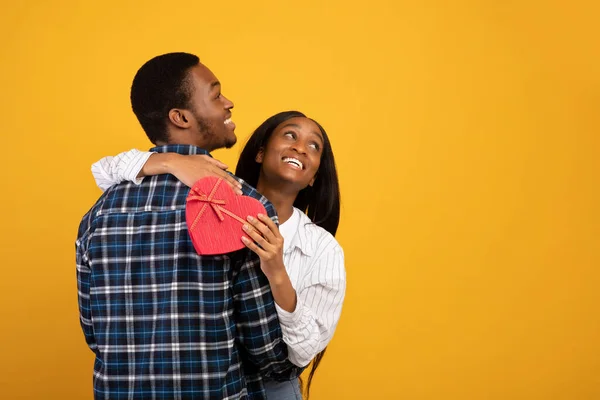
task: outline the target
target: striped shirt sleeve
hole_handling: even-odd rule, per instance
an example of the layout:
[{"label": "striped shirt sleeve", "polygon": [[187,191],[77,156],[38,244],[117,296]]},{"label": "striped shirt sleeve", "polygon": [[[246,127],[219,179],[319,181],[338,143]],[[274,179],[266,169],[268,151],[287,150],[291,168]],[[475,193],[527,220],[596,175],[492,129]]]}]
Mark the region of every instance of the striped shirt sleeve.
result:
[{"label": "striped shirt sleeve", "polygon": [[114,156],[108,156],[101,159],[92,165],[91,171],[98,187],[104,191],[114,185],[124,181],[132,181],[137,185],[141,184],[143,178],[137,178],[138,175],[150,156],[155,153],[149,152],[145,152],[134,149]]},{"label": "striped shirt sleeve", "polygon": [[343,249],[338,245],[331,243],[328,249],[319,254],[311,273],[307,278],[309,282],[297,295],[297,302],[296,309],[290,313],[276,305],[284,340],[288,346],[289,358],[291,362],[300,367],[308,365],[313,358],[328,345],[332,338],[341,315],[342,305],[345,296],[346,280]]}]

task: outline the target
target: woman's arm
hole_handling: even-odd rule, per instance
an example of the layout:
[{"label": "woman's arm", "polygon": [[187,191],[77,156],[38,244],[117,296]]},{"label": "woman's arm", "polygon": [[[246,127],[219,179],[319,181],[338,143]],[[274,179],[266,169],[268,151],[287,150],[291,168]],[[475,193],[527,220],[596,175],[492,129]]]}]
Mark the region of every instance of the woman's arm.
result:
[{"label": "woman's arm", "polygon": [[92,165],[92,173],[97,184],[103,191],[114,185],[126,180],[141,184],[143,177],[168,173],[172,174],[186,185],[192,187],[197,180],[207,176],[215,176],[220,177],[227,181],[236,192],[241,195],[241,184],[226,171],[227,165],[207,155],[183,155],[175,153],[159,153],[143,152],[134,149],[111,157],[105,157]]},{"label": "woman's arm", "polygon": [[[268,278],[275,301],[280,307],[289,312],[296,310],[296,294],[285,268],[283,260],[283,246],[284,240],[280,233],[278,228],[272,220],[263,214],[258,214],[258,220],[250,216],[246,217],[249,223],[243,226],[244,231],[255,241],[252,241],[245,237],[241,237],[244,244],[260,256],[261,262],[261,268]],[[260,247],[256,245],[258,243]]]},{"label": "woman's arm", "polygon": [[275,300],[284,340],[288,346],[289,360],[297,366],[304,367],[321,351],[325,348],[332,338],[339,319],[345,294],[346,282],[343,251],[333,237],[325,238],[326,243],[321,243],[323,251],[318,255],[309,278],[309,282],[301,293],[297,294],[285,269],[282,252],[283,240],[276,226],[270,219],[259,215],[259,220],[249,217],[248,222],[257,230],[244,229],[252,241],[242,237],[246,246],[258,254],[261,259],[261,268],[267,277]]},{"label": "woman's arm", "polygon": [[91,170],[97,185],[104,191],[114,185],[126,180],[131,181],[137,184],[141,184],[140,172],[150,156],[154,154],[150,152],[143,152],[133,149],[129,151],[121,153],[115,156],[108,156],[101,159],[92,165]]},{"label": "woman's arm", "polygon": [[340,317],[346,288],[346,279],[344,267],[344,259],[341,247],[337,247],[321,255],[309,277],[309,284],[298,293],[296,309],[291,313],[277,307],[277,309],[284,340],[288,346],[290,360],[297,366],[307,366],[313,358],[327,346],[333,337]]}]

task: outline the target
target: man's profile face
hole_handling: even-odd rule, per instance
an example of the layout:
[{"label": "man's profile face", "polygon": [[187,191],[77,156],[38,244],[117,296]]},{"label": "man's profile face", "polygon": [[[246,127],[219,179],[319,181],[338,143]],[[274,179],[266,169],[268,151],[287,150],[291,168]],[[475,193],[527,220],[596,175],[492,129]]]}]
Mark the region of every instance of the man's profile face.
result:
[{"label": "man's profile face", "polygon": [[231,110],[234,106],[232,102],[223,96],[221,92],[221,85],[217,78],[204,64],[199,64],[189,70],[190,83],[192,87],[192,92],[190,99],[189,108],[195,118],[192,129],[197,130],[199,137],[199,141],[203,143],[202,147],[209,151],[224,147],[229,148],[233,146],[237,140],[235,133],[235,125],[231,120]]}]

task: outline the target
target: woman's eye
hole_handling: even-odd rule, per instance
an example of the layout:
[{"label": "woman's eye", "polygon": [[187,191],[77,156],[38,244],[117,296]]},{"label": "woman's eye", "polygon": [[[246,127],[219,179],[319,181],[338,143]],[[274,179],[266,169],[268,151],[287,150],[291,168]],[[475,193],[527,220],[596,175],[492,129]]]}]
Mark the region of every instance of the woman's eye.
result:
[{"label": "woman's eye", "polygon": [[319,144],[315,143],[311,143],[310,146],[314,148],[314,149],[318,151],[320,148]]},{"label": "woman's eye", "polygon": [[284,135],[284,136],[292,138],[295,138],[295,134],[292,132],[286,132]]}]

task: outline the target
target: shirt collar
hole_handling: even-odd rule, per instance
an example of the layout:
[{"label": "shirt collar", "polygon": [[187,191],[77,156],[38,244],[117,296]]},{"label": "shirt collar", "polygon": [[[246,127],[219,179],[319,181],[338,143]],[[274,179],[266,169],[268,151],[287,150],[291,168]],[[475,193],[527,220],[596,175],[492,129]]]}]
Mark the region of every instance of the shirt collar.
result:
[{"label": "shirt collar", "polygon": [[157,146],[150,149],[149,151],[159,153],[165,153],[169,152],[173,153],[177,153],[185,155],[195,155],[195,154],[211,156],[209,152],[199,147],[193,145],[173,144],[169,144],[162,146]]},{"label": "shirt collar", "polygon": [[290,222],[294,223],[295,219],[296,226],[290,227],[296,230],[288,246],[285,246],[285,252],[289,251],[290,249],[297,248],[305,255],[311,257],[314,253],[314,244],[310,237],[311,233],[307,229],[307,224],[312,224],[312,222],[305,213],[294,207],[293,216],[285,223]]}]

